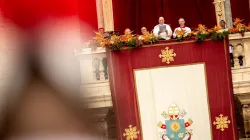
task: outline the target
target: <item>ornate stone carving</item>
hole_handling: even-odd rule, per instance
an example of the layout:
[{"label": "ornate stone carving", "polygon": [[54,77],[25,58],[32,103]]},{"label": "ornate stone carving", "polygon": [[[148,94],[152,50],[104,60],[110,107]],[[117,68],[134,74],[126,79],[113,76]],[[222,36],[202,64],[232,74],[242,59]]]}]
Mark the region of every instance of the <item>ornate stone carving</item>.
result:
[{"label": "ornate stone carving", "polygon": [[213,4],[215,5],[215,9],[217,21],[218,26],[220,24],[218,23],[222,20],[226,21],[224,20],[226,20],[225,17],[225,0],[214,0]]}]

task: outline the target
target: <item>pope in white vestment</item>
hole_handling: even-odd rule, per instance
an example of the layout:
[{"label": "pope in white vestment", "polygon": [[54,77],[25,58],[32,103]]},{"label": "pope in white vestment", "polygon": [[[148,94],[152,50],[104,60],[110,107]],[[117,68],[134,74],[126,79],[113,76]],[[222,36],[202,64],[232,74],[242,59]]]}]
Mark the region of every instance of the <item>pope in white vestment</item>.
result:
[{"label": "pope in white vestment", "polygon": [[176,32],[177,33],[176,31],[185,30],[185,34],[188,35],[186,34],[191,33],[191,29],[190,28],[185,26],[185,20],[182,18],[180,18],[179,21],[180,27],[176,28],[175,29],[173,34],[173,38],[176,38],[177,36]]},{"label": "pope in white vestment", "polygon": [[[164,39],[167,40],[171,39],[172,33],[171,27],[168,25],[163,23],[165,22],[163,17],[160,17],[159,20],[159,24],[154,27],[153,31],[154,35],[160,39]],[[161,28],[163,27],[166,29]]]}]

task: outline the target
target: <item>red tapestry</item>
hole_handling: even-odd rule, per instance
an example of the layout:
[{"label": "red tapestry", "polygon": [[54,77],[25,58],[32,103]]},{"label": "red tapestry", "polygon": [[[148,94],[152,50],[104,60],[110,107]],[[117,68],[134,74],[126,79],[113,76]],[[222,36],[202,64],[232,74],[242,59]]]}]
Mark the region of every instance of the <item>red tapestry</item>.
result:
[{"label": "red tapestry", "polygon": [[248,0],[230,0],[231,4],[232,17],[233,19],[237,18],[244,19],[243,23],[248,24],[250,24],[250,1]]},{"label": "red tapestry", "polygon": [[[228,45],[227,40],[219,42],[207,41],[199,44],[194,41],[178,42],[168,42],[145,47],[133,50],[123,50],[118,52],[112,51],[107,52],[109,68],[111,90],[116,119],[117,129],[117,139],[122,140],[127,139],[122,135],[125,133],[125,129],[130,125],[136,126],[141,131],[140,117],[138,109],[138,104],[136,94],[136,90],[133,69],[152,68],[162,66],[171,66],[195,63],[205,63],[206,67],[206,71],[208,95],[208,102],[210,105],[210,122],[214,122],[216,117],[217,117],[221,114],[226,115],[231,122],[226,130],[222,131],[218,130],[214,124],[211,124],[212,134],[213,140],[238,140],[234,111],[233,94],[231,74]],[[166,48],[168,45],[169,49],[173,49],[178,56],[169,64],[163,63],[159,56],[161,50]],[[138,139],[141,140],[141,132]]]},{"label": "red tapestry", "polygon": [[141,34],[141,27],[145,26],[149,31],[153,30],[154,26],[158,24],[158,19],[160,16],[164,16],[166,24],[170,24],[172,30],[179,26],[178,21],[179,18],[185,18],[187,26],[191,28],[196,28],[198,24],[204,24],[211,29],[216,23],[216,18],[214,5],[212,0],[153,0],[112,0],[113,8],[114,22],[114,26],[115,30],[119,30],[121,34],[124,32],[125,28],[129,28],[134,31],[138,34]]}]

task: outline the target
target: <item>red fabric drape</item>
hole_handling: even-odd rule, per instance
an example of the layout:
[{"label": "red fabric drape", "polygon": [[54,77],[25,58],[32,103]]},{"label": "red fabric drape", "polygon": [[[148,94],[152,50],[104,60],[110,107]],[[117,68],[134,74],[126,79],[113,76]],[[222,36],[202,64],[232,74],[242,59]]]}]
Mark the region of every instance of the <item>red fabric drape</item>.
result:
[{"label": "red fabric drape", "polygon": [[76,15],[78,14],[77,0],[71,0],[73,1],[67,0],[52,0],[54,1],[46,0],[2,0],[2,9],[4,16],[10,19],[16,24],[21,27],[25,28],[29,28],[32,27],[43,20],[50,17],[62,17]]},{"label": "red fabric drape", "polygon": [[130,28],[131,30],[135,30],[136,33],[140,33],[140,28],[143,26],[147,27],[149,31],[150,30],[157,24],[158,18],[158,17],[162,15],[161,0],[153,0],[155,1],[149,0],[113,0],[113,8],[114,22],[115,30],[120,30],[121,33],[123,33],[125,28]]},{"label": "red fabric drape", "polygon": [[250,8],[249,3],[250,1],[248,0],[231,0],[231,4],[232,16],[234,18],[238,17],[242,19],[244,19],[244,23],[250,23]]},{"label": "red fabric drape", "polygon": [[82,21],[86,24],[82,25],[81,30],[83,38],[84,41],[88,40],[94,36],[95,36],[94,32],[92,31],[97,31],[98,27],[97,17],[96,2],[95,0],[78,0],[79,17],[81,21]]},{"label": "red fabric drape", "polygon": [[186,22],[186,26],[193,28],[196,28],[198,24],[203,23],[201,24],[205,24],[208,27],[212,27],[217,24],[216,23],[215,9],[213,4],[213,0],[187,0],[189,1],[181,0],[163,0],[164,6],[163,14],[166,20],[166,23],[170,24],[173,29],[179,26],[178,21],[179,18],[185,18]]},{"label": "red fabric drape", "polygon": [[147,30],[152,30],[155,25],[158,24],[158,16],[164,16],[166,20],[166,23],[171,24],[172,29],[178,26],[178,18],[182,17],[186,19],[187,25],[191,27],[196,27],[200,23],[206,24],[209,28],[216,24],[215,9],[214,10],[213,0],[187,0],[189,1],[181,0],[154,0],[156,1],[150,0],[113,0],[114,25],[116,30],[120,30],[123,34],[124,29],[128,27],[140,34],[140,27],[145,26],[149,29]]},{"label": "red fabric drape", "polygon": [[0,8],[4,16],[11,20],[13,22],[17,25],[22,28],[27,29],[31,28],[40,23],[47,18],[58,18],[63,17],[78,16],[81,21],[85,23],[84,27],[81,27],[82,32],[90,34],[93,36],[93,30],[96,30],[98,26],[97,25],[97,20],[96,5],[95,0],[86,1],[84,0],[0,0],[0,4],[1,6]]}]

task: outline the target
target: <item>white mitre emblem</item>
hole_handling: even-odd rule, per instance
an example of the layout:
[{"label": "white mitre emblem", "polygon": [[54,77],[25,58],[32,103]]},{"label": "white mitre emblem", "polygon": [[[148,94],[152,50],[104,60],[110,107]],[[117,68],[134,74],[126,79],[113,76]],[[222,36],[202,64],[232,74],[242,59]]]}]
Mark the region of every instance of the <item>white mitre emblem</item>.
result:
[{"label": "white mitre emblem", "polygon": [[169,115],[172,116],[178,115],[180,110],[179,111],[179,107],[174,103],[172,103],[168,110]]}]

